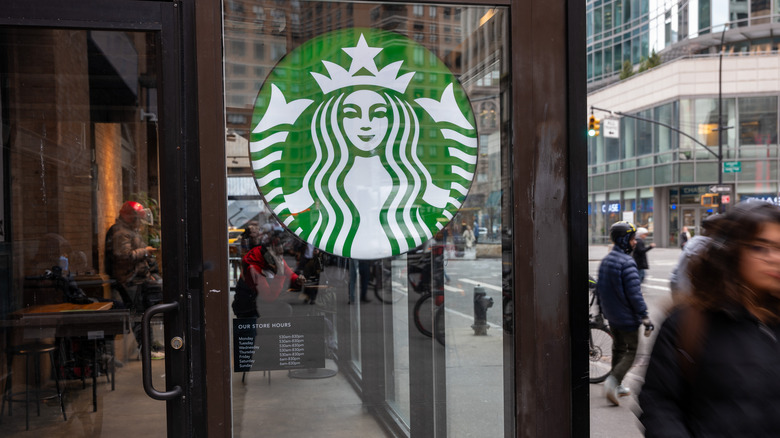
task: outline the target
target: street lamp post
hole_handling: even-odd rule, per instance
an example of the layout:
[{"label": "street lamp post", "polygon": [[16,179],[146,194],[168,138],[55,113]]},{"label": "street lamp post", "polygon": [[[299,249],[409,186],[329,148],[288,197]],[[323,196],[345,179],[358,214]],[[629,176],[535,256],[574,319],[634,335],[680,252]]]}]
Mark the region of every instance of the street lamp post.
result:
[{"label": "street lamp post", "polygon": [[723,29],[719,49],[719,91],[718,104],[719,108],[718,121],[718,137],[719,141],[718,150],[718,185],[723,184],[723,133],[724,129],[723,122],[722,105],[723,101],[722,96],[722,72],[723,52],[723,48],[725,33],[727,29],[728,23],[725,23]]}]

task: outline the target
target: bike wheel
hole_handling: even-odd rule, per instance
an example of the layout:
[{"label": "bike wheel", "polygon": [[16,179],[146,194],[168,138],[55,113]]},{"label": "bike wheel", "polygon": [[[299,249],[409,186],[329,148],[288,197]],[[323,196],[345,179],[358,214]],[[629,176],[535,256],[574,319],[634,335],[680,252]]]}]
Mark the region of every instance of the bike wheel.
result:
[{"label": "bike wheel", "polygon": [[613,337],[611,332],[608,327],[591,324],[589,330],[589,358],[590,362],[589,371],[589,379],[590,383],[602,383],[607,377],[611,369]]},{"label": "bike wheel", "polygon": [[391,279],[392,281],[378,282],[375,278],[373,282],[374,294],[378,300],[385,304],[392,304],[401,300],[404,296],[402,285],[393,284],[392,277],[392,269],[384,269],[384,266],[378,264],[378,269],[381,269],[383,278]]},{"label": "bike wheel", "polygon": [[433,301],[429,292],[421,296],[416,302],[413,313],[415,326],[423,334],[428,337],[432,337],[433,334],[432,329],[432,324],[433,320],[432,315],[432,311]]}]

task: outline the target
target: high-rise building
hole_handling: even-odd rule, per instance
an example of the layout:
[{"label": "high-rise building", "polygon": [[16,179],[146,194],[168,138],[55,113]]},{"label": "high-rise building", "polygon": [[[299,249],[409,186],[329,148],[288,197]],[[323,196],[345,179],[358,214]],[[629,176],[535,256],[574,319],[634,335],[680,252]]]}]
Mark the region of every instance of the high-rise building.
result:
[{"label": "high-rise building", "polygon": [[[593,114],[601,123],[600,135],[589,138],[588,148],[589,236],[591,243],[607,243],[609,226],[617,220],[628,219],[651,230],[653,240],[660,246],[675,246],[680,229],[685,226],[697,233],[703,218],[742,200],[757,199],[778,203],[778,97],[780,93],[780,4],[779,0],[757,1],[694,0],[685,2],[659,2],[644,0],[588,1],[587,10],[587,47],[588,115]],[[720,194],[720,205],[707,203],[705,193]],[[584,136],[588,120],[582,120]]]}]

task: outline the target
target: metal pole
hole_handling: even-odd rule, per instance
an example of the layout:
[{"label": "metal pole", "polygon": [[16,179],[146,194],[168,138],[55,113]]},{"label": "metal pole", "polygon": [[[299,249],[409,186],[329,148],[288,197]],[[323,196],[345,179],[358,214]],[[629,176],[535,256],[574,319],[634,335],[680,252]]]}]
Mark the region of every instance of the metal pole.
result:
[{"label": "metal pole", "polygon": [[723,51],[723,47],[726,28],[727,24],[724,24],[724,28],[722,33],[719,51],[719,97],[718,134],[719,141],[718,150],[718,185],[723,184],[723,136],[722,107],[722,71]]}]

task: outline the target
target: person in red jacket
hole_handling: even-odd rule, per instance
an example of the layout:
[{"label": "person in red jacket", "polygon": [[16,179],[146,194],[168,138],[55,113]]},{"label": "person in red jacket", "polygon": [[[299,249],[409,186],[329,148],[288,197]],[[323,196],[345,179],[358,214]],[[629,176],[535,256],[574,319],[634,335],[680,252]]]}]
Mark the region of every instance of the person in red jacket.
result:
[{"label": "person in red jacket", "polygon": [[257,307],[257,300],[258,296],[264,304],[275,302],[283,292],[287,290],[291,285],[302,285],[305,279],[302,275],[298,275],[288,266],[283,257],[283,249],[278,236],[272,235],[267,238],[264,243],[251,249],[243,256],[241,274],[236,286],[236,292],[232,307],[237,318],[256,318],[260,316]]}]

